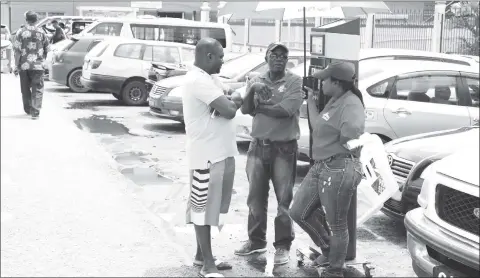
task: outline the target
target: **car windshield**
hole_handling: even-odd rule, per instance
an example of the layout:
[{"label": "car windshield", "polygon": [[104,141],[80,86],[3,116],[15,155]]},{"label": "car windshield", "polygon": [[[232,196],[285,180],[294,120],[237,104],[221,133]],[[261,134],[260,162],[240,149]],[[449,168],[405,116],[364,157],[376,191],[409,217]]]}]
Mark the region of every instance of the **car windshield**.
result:
[{"label": "car windshield", "polygon": [[252,69],[261,64],[264,60],[263,55],[253,54],[246,54],[241,56],[234,58],[224,63],[219,74],[219,76],[230,79],[234,78],[238,74]]}]

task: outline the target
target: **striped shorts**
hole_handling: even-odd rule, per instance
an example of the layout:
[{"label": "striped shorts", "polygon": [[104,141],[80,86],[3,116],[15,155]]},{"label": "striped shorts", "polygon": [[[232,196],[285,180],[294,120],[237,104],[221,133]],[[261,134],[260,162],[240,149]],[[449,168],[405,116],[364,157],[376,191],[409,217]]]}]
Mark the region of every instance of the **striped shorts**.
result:
[{"label": "striped shorts", "polygon": [[186,223],[202,226],[206,225],[219,227],[223,226],[225,217],[227,214],[230,206],[234,180],[235,168],[235,161],[234,157],[230,157],[211,165],[206,169],[198,169],[190,171],[190,192],[188,200],[186,215]]}]

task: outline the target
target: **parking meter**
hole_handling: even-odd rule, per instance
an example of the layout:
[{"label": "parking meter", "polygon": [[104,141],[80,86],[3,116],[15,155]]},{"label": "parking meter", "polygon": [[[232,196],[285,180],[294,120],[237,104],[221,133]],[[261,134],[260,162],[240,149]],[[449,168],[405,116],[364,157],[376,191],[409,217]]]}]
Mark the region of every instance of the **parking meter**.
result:
[{"label": "parking meter", "polygon": [[[326,68],[330,63],[340,61],[350,62],[354,65],[358,76],[359,69],[358,64],[360,48],[360,18],[353,19],[343,19],[324,25],[312,28],[310,38],[310,51],[311,55],[308,76],[304,77],[303,85],[319,93],[319,97],[315,107],[307,107],[307,112],[311,109],[316,109],[321,112],[329,100],[329,98],[323,94],[321,80],[312,77],[314,72]],[[356,258],[356,235],[357,201],[357,195],[355,191],[352,198],[348,215],[348,219],[349,241],[346,260],[352,260]],[[311,166],[313,165],[312,154],[312,127],[308,116],[309,121],[310,139],[309,153]]]}]

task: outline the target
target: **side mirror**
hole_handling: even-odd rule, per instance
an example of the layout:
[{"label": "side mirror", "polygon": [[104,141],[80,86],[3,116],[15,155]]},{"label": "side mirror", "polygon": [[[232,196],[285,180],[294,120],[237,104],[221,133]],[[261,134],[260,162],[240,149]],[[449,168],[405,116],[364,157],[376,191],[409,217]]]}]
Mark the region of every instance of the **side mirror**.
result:
[{"label": "side mirror", "polygon": [[247,73],[245,78],[246,82],[247,82],[253,78],[261,74],[258,72],[250,72],[248,73]]}]

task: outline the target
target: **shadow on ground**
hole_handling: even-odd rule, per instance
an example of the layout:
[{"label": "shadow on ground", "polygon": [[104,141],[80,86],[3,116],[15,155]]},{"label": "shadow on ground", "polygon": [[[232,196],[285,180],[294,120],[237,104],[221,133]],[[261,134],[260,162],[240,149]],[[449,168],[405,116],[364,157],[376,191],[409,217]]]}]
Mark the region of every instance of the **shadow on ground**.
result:
[{"label": "shadow on ground", "polygon": [[178,134],[185,134],[185,128],[184,124],[177,122],[173,122],[169,123],[163,123],[145,124],[143,127],[144,129],[149,131],[161,133]]}]

